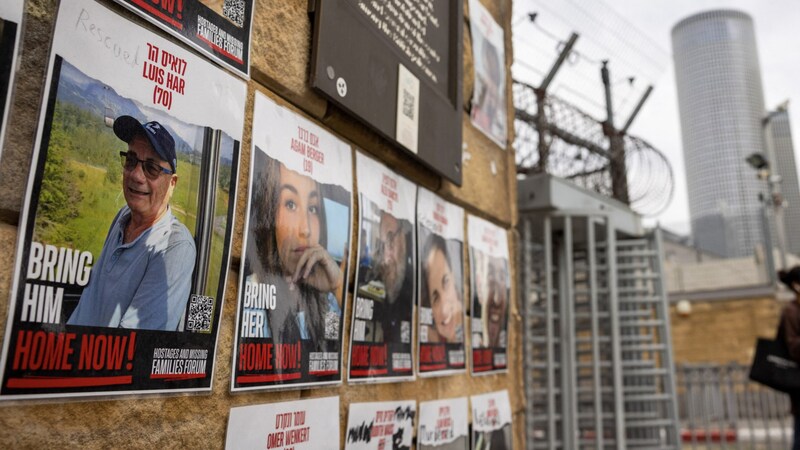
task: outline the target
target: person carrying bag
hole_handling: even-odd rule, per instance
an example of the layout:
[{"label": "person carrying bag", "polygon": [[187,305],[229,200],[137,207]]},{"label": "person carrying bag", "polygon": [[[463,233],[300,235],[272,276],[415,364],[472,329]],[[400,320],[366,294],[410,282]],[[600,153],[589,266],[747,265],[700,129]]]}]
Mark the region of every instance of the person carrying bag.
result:
[{"label": "person carrying bag", "polygon": [[778,272],[778,279],[795,293],[795,299],[785,306],[782,312],[777,335],[775,340],[759,339],[750,374],[750,379],[789,394],[791,402],[791,410],[794,420],[794,436],[792,450],[800,450],[800,266],[796,266],[787,271],[783,270]]}]

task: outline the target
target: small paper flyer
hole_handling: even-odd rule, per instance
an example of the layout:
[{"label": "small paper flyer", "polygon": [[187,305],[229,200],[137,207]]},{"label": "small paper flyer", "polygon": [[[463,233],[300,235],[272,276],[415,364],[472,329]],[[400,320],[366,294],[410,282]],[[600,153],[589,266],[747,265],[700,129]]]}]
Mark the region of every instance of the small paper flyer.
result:
[{"label": "small paper flyer", "polygon": [[417,439],[419,450],[466,450],[469,446],[468,415],[468,402],[467,397],[454,398],[420,403],[419,421]]},{"label": "small paper flyer", "polygon": [[463,280],[464,209],[446,201],[426,189],[419,187],[417,208],[419,269],[418,279],[419,292],[418,296],[419,326],[418,367],[420,376],[435,376],[464,372],[466,368],[465,334],[466,314]]},{"label": "small paper flyer", "polygon": [[416,401],[412,400],[402,401],[376,402],[366,403],[354,403],[350,405],[345,440],[345,450],[381,450],[385,449],[402,450],[410,450],[413,440],[413,429],[416,412]]},{"label": "small paper flyer", "polygon": [[332,450],[339,449],[340,424],[339,407],[339,396],[231,408],[226,435],[226,449],[311,450]]},{"label": "small paper flyer", "polygon": [[486,394],[471,396],[470,400],[472,407],[472,450],[511,450],[513,444],[511,408],[507,389]]},{"label": "small paper flyer", "polygon": [[504,35],[502,27],[497,23],[487,9],[481,4],[480,0],[469,0],[470,20],[475,78],[470,117],[472,124],[505,150],[507,143],[506,75],[505,68]]},{"label": "small paper flyer", "polygon": [[356,163],[359,197],[359,247],[350,344],[349,382],[382,382],[414,380],[412,329],[416,288],[415,279],[416,185],[394,172],[384,165],[362,154],[357,152]]},{"label": "small paper flyer", "polygon": [[471,266],[471,284],[472,306],[471,311],[472,375],[507,371],[508,324],[510,288],[509,253],[506,230],[478,217],[468,215],[468,237]]}]

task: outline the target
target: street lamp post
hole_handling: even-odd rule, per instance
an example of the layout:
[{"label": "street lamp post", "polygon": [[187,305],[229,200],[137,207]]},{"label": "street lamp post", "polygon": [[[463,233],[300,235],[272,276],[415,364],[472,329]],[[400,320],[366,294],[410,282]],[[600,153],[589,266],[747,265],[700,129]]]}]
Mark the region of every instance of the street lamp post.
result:
[{"label": "street lamp post", "polygon": [[767,269],[770,273],[771,278],[774,278],[775,267],[772,254],[771,237],[767,215],[768,207],[772,206],[775,221],[780,258],[780,268],[785,269],[787,264],[785,247],[786,241],[785,228],[783,218],[784,203],[780,191],[780,184],[782,180],[780,175],[771,173],[769,162],[761,153],[753,153],[746,158],[746,162],[752,167],[757,170],[757,175],[759,179],[765,182],[768,188],[768,195],[759,194],[759,199],[762,206],[762,218],[766,243],[768,247],[767,252]]}]

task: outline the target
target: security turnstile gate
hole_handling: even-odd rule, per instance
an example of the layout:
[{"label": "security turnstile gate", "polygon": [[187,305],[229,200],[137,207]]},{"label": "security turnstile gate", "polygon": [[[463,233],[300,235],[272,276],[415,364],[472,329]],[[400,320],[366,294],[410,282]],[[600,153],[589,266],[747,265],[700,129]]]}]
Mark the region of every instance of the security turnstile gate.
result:
[{"label": "security turnstile gate", "polygon": [[547,213],[523,214],[520,221],[520,290],[524,305],[524,331],[527,447],[532,449],[679,448],[679,436],[668,310],[660,263],[660,232],[632,239],[614,227],[613,216],[608,214],[587,214],[552,211]]}]

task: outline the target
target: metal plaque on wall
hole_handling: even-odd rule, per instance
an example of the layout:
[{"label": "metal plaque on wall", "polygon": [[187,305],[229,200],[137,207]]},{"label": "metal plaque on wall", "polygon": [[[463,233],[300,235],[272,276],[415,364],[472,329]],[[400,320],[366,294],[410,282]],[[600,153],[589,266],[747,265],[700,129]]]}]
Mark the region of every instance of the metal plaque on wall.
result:
[{"label": "metal plaque on wall", "polygon": [[339,106],[418,159],[428,167],[457,184],[461,185],[462,125],[462,58],[463,18],[462,0],[421,0],[412,2],[399,0],[314,0],[314,33],[311,84]]}]

